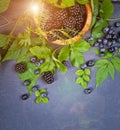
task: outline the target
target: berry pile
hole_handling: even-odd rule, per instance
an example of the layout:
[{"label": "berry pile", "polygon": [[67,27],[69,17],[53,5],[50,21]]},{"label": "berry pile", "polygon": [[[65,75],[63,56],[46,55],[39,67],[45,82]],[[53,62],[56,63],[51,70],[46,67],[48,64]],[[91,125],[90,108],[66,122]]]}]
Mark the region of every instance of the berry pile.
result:
[{"label": "berry pile", "polygon": [[[46,21],[43,29],[48,32],[47,36],[48,40],[53,41],[57,40],[58,39],[68,39],[68,38],[76,36],[81,30],[83,28],[86,18],[86,9],[84,5],[79,5],[81,4],[76,3],[74,6],[63,9],[57,8],[55,6],[55,10],[54,7],[51,5],[47,6],[46,8],[48,12],[48,17],[47,21]],[[69,35],[67,36],[60,31],[60,29],[62,29]],[[73,30],[74,28],[74,33],[69,30]],[[53,31],[52,32],[52,33],[49,32]],[[56,30],[57,28],[57,32]]]},{"label": "berry pile", "polygon": [[115,22],[114,26],[110,26],[106,27],[103,29],[104,35],[103,37],[98,39],[97,41],[94,45],[94,46],[99,48],[101,58],[103,56],[105,56],[105,52],[107,51],[113,54],[113,56],[120,47],[120,36],[119,32],[117,32],[115,31],[115,27],[118,28],[120,27],[120,22]]},{"label": "berry pile", "polygon": [[54,82],[54,78],[52,72],[50,71],[46,72],[44,72],[42,76],[43,80],[47,82],[46,83],[50,84]]}]

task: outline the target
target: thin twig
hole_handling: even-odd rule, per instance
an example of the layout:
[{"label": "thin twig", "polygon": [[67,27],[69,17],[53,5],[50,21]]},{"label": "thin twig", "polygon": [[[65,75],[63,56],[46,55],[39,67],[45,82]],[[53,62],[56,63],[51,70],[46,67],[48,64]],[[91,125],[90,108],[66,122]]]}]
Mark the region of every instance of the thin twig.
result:
[{"label": "thin twig", "polygon": [[0,16],[1,17],[8,23],[10,21],[8,19],[1,15]]}]

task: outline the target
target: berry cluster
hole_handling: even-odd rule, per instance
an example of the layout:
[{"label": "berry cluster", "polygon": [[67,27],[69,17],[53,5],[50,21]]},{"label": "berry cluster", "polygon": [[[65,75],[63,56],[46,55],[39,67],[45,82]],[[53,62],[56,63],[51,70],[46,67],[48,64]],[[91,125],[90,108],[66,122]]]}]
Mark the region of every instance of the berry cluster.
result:
[{"label": "berry cluster", "polygon": [[[47,14],[49,15],[48,19],[45,23],[44,28],[45,31],[52,31],[52,34],[50,33],[47,34],[48,40],[53,41],[57,40],[58,39],[68,39],[69,37],[73,37],[79,33],[77,32],[80,32],[84,25],[84,23],[86,19],[86,10],[84,5],[79,5],[81,4],[76,3],[74,6],[63,9],[60,9],[55,7],[55,10],[53,6],[49,5],[49,8],[48,9],[46,8],[47,9],[49,13]],[[68,37],[59,31],[59,28],[60,29],[64,29],[64,31],[70,36]],[[73,30],[74,28],[74,32],[77,31],[75,32],[77,33],[73,33],[70,31],[67,30]],[[58,31],[54,31],[57,29]]]},{"label": "berry cluster", "polygon": [[48,72],[44,72],[42,76],[43,80],[47,82],[46,83],[50,84],[54,82],[54,78],[52,72],[50,71],[46,71]]},{"label": "berry cluster", "polygon": [[120,47],[120,36],[119,31],[117,34],[114,28],[115,27],[118,27],[116,28],[120,27],[120,22],[115,22],[114,27],[112,26],[105,27],[103,30],[104,34],[104,36],[103,37],[98,39],[96,43],[95,42],[94,46],[99,48],[101,58],[103,56],[105,56],[105,52],[107,51],[113,54],[113,56]]},{"label": "berry cluster", "polygon": [[26,70],[26,65],[23,63],[17,63],[15,66],[15,71],[18,73],[24,73]]}]

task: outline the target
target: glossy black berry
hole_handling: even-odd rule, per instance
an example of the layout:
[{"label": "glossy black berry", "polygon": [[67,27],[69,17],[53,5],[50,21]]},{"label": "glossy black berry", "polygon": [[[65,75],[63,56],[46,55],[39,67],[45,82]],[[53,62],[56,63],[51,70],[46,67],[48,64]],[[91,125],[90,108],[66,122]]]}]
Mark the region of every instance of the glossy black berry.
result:
[{"label": "glossy black berry", "polygon": [[15,71],[19,73],[24,73],[26,71],[26,67],[24,63],[17,63],[15,66]]},{"label": "glossy black berry", "polygon": [[34,72],[35,75],[36,73],[36,75],[40,73],[40,69],[36,69]]},{"label": "glossy black berry", "polygon": [[22,95],[21,98],[23,100],[27,100],[29,98],[29,94],[26,93]]},{"label": "glossy black berry", "polygon": [[23,83],[24,86],[29,86],[31,82],[30,80],[25,80]]},{"label": "glossy black berry", "polygon": [[95,62],[94,60],[90,60],[86,62],[86,64],[89,68],[90,67],[94,66]]},{"label": "glossy black berry", "polygon": [[115,22],[115,27],[120,27],[120,22]]},{"label": "glossy black berry", "polygon": [[108,41],[107,39],[103,39],[103,44],[106,45]]},{"label": "glossy black berry", "polygon": [[42,92],[41,97],[45,98],[43,97],[47,97],[48,93],[43,93]]},{"label": "glossy black berry", "polygon": [[35,56],[30,58],[30,62],[35,63],[37,61],[37,57]]},{"label": "glossy black berry", "polygon": [[50,84],[54,82],[54,78],[52,72],[50,71],[46,72],[44,72],[42,76],[43,80],[47,82],[46,83]]},{"label": "glossy black berry", "polygon": [[110,47],[113,45],[112,41],[108,41],[107,46]]},{"label": "glossy black berry", "polygon": [[37,86],[36,84],[34,87],[33,85],[32,91],[34,92],[38,90],[39,88],[38,84]]},{"label": "glossy black berry", "polygon": [[115,48],[113,47],[111,47],[107,50],[112,53],[115,51]]},{"label": "glossy black berry", "polygon": [[86,94],[90,94],[94,89],[92,87],[84,89],[84,93]]},{"label": "glossy black berry", "polygon": [[99,38],[97,41],[98,43],[102,43],[102,38]]},{"label": "glossy black berry", "polygon": [[39,67],[41,64],[38,60],[35,64],[35,65]]}]

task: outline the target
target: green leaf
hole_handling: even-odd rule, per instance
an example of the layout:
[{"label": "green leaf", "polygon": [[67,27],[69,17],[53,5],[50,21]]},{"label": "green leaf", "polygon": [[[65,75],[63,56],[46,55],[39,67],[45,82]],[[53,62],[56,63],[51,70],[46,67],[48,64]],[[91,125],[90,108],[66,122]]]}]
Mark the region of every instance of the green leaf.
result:
[{"label": "green leaf", "polygon": [[83,70],[77,70],[75,73],[76,75],[81,76],[85,73],[84,72]]},{"label": "green leaf", "polygon": [[87,52],[90,48],[90,44],[87,42],[83,40],[80,40],[71,45],[71,48],[77,50],[75,51],[83,52]]},{"label": "green leaf", "polygon": [[87,75],[83,75],[83,79],[88,82],[90,81],[90,77]]},{"label": "green leaf", "polygon": [[109,63],[110,62],[106,59],[101,59],[96,61],[94,66],[97,67],[101,67]]},{"label": "green leaf", "polygon": [[97,87],[107,78],[108,74],[108,69],[106,65],[105,65],[100,68],[98,70],[96,74],[96,87]]},{"label": "green leaf", "polygon": [[39,94],[45,93],[48,91],[46,89],[42,89],[38,91],[41,93]]},{"label": "green leaf", "polygon": [[83,78],[82,77],[78,77],[76,80],[76,84],[81,84],[83,82]]},{"label": "green leaf", "polygon": [[73,66],[77,67],[77,68],[81,67],[79,66],[84,63],[84,56],[80,53],[74,49],[72,49],[71,52],[70,56],[70,60]]},{"label": "green leaf", "polygon": [[36,93],[35,94],[37,97],[40,96],[40,91],[38,90],[34,92]]},{"label": "green leaf", "polygon": [[8,60],[12,60],[19,59],[23,57],[26,58],[26,55],[28,51],[28,48],[23,46],[19,46],[17,43],[19,42],[15,41],[14,41],[8,50],[3,60],[4,61]]},{"label": "green leaf", "polygon": [[97,55],[101,54],[100,53],[100,52],[98,48],[94,48],[92,51]]},{"label": "green leaf", "polygon": [[119,64],[120,60],[119,62],[120,59],[119,58],[115,58],[115,57],[111,59],[111,61],[113,64],[115,69],[119,72],[120,72],[120,62]]},{"label": "green leaf", "polygon": [[45,46],[40,46],[42,47],[38,46],[33,46],[35,47],[30,48],[30,51],[33,55],[38,57],[39,59],[44,58],[45,59],[49,59],[51,55],[51,50]]},{"label": "green leaf", "polygon": [[9,43],[9,35],[1,34],[0,35],[0,47],[6,47]]},{"label": "green leaf", "polygon": [[10,2],[10,0],[0,0],[0,13],[1,13],[7,10],[9,6]]},{"label": "green leaf", "polygon": [[84,88],[86,88],[88,84],[86,84],[88,83],[83,80],[83,82],[81,82],[81,86]]},{"label": "green leaf", "polygon": [[90,1],[88,0],[77,0],[78,3],[82,4],[86,4]]},{"label": "green leaf", "polygon": [[42,102],[42,98],[40,96],[38,97],[37,97],[35,101],[37,105],[38,104],[41,102]]},{"label": "green leaf", "polygon": [[110,61],[108,67],[109,73],[112,79],[114,79],[115,71],[115,69],[112,63]]},{"label": "green leaf", "polygon": [[98,14],[99,8],[99,1],[97,0],[90,0],[91,5],[92,9],[92,13],[93,15],[92,19],[91,28],[93,27],[96,21],[96,18]]},{"label": "green leaf", "polygon": [[84,71],[86,75],[90,75],[91,71],[90,73],[90,69],[86,68]]},{"label": "green leaf", "polygon": [[100,17],[104,19],[108,19],[112,16],[114,9],[113,5],[111,1],[112,0],[104,0],[101,5],[100,12]]},{"label": "green leaf", "polygon": [[68,46],[66,46],[62,48],[58,56],[58,61],[59,59],[62,63],[62,61],[68,60],[70,52],[70,47]]},{"label": "green leaf", "polygon": [[46,103],[50,102],[48,101],[50,100],[46,97],[42,98],[41,97],[41,102]]},{"label": "green leaf", "polygon": [[67,71],[67,67],[60,62],[55,62],[58,69],[62,72],[66,72]]},{"label": "green leaf", "polygon": [[103,28],[107,26],[108,26],[108,22],[102,19],[98,21],[97,22],[95,25],[95,26],[92,31],[92,37],[94,38],[98,38],[102,37],[104,33],[103,32]]}]

